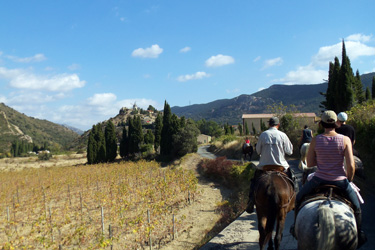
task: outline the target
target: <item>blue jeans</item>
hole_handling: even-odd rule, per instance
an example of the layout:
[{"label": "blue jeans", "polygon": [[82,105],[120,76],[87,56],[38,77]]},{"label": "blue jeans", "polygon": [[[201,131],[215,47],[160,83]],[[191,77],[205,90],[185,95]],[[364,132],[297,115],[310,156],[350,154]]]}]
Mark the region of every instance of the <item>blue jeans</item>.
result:
[{"label": "blue jeans", "polygon": [[299,204],[304,196],[310,193],[317,187],[324,184],[333,185],[338,187],[342,189],[346,192],[347,196],[354,206],[357,213],[361,211],[360,205],[357,197],[355,192],[351,186],[350,185],[348,180],[346,179],[339,181],[330,181],[324,180],[315,176],[311,179],[311,180],[304,184],[302,188],[298,193],[296,197],[296,203]]}]

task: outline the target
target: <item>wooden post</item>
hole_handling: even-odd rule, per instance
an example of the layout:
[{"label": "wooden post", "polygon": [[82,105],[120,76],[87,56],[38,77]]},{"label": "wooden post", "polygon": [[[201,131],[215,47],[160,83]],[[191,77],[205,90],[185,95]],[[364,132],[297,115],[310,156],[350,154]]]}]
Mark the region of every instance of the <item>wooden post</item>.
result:
[{"label": "wooden post", "polygon": [[148,208],[147,213],[148,220],[149,232],[149,246],[150,250],[152,250],[152,245],[151,230],[150,215],[150,211]]},{"label": "wooden post", "polygon": [[10,217],[9,206],[7,206],[7,221],[9,222],[10,221]]},{"label": "wooden post", "polygon": [[79,195],[80,193],[80,202],[81,216],[81,220],[83,220],[83,203],[82,198],[82,194],[80,191]]},{"label": "wooden post", "polygon": [[101,216],[102,230],[102,235],[104,235],[104,209],[105,208],[101,207]]},{"label": "wooden post", "polygon": [[69,203],[71,206],[71,197],[70,190],[70,186],[68,183],[68,195]]},{"label": "wooden post", "polygon": [[173,231],[172,233],[173,237],[173,241],[175,238],[175,216],[174,213],[172,219],[173,223],[173,227],[172,229]]}]

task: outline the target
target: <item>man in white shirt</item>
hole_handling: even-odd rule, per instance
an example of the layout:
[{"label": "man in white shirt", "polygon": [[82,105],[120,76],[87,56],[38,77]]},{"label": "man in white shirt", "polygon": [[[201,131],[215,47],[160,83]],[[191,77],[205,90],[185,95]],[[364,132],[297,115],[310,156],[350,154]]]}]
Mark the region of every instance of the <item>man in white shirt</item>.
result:
[{"label": "man in white shirt", "polygon": [[268,121],[269,125],[269,129],[263,132],[260,136],[256,145],[256,150],[260,157],[259,163],[250,184],[249,201],[246,210],[248,213],[252,213],[254,210],[254,190],[257,180],[264,171],[271,169],[279,168],[280,169],[284,168],[284,171],[288,170],[288,176],[292,177],[292,173],[289,167],[289,165],[285,158],[285,154],[291,155],[293,152],[293,146],[288,137],[284,132],[278,130],[280,125],[279,119],[277,117],[273,117]]}]

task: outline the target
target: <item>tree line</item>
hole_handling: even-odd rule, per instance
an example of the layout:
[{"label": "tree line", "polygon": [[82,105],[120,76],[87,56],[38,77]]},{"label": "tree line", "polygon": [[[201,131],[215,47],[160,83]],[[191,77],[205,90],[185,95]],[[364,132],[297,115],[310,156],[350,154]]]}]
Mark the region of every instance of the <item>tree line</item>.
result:
[{"label": "tree line", "polygon": [[89,135],[87,150],[87,159],[89,164],[91,164],[114,161],[117,156],[119,142],[119,153],[122,159],[139,157],[143,153],[152,151],[153,148],[162,159],[170,159],[174,157],[180,157],[192,152],[196,152],[198,147],[197,138],[200,132],[194,121],[190,119],[185,119],[185,117],[178,118],[176,114],[172,114],[169,104],[165,100],[163,115],[158,114],[154,124],[153,129],[143,129],[140,115],[129,116],[126,121],[123,127],[121,140],[117,141],[116,130],[114,125],[111,120],[106,123],[104,128],[100,123],[93,126]]}]

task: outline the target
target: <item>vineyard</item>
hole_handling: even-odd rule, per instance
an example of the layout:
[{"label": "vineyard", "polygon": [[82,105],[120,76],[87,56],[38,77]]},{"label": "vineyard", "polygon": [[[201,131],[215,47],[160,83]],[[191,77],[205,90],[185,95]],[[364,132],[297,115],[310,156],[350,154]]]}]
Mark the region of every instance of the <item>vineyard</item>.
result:
[{"label": "vineyard", "polygon": [[81,165],[77,167],[68,167],[29,169],[17,172],[0,172],[0,248],[5,249],[158,249],[174,238],[184,223],[184,216],[176,217],[176,212],[190,203],[197,194],[197,180],[192,172],[176,168],[163,168],[156,162],[139,161],[108,164],[90,165]]}]

